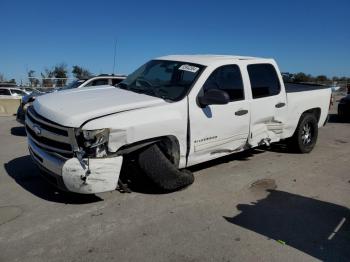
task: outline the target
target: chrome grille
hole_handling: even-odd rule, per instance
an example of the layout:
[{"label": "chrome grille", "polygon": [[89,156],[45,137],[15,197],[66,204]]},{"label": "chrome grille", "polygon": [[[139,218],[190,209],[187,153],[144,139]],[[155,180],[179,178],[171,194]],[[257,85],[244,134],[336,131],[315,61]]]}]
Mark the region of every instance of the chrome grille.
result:
[{"label": "chrome grille", "polygon": [[65,127],[55,123],[49,120],[44,118],[35,112],[34,108],[32,106],[28,108],[26,116],[25,125],[28,137],[30,139],[39,147],[51,152],[57,153],[63,156],[68,157],[74,156],[73,155],[75,144],[75,139],[74,132],[73,128]]}]

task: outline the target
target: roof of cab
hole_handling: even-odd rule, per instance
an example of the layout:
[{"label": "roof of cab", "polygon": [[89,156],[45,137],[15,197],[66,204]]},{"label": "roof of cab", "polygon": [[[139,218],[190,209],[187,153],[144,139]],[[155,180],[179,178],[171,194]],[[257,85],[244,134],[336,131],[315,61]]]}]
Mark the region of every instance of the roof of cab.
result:
[{"label": "roof of cab", "polygon": [[163,60],[182,61],[192,63],[200,64],[204,65],[208,65],[214,62],[223,62],[228,60],[232,61],[232,60],[236,61],[243,60],[260,60],[262,61],[271,60],[271,59],[255,57],[242,56],[224,55],[171,55],[167,56],[163,56],[156,59]]}]

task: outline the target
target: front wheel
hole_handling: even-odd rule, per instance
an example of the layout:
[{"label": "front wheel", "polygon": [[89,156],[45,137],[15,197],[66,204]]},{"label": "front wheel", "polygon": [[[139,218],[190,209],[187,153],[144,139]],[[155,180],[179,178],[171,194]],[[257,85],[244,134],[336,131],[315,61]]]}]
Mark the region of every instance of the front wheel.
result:
[{"label": "front wheel", "polygon": [[139,167],[150,180],[161,190],[166,192],[170,192],[178,190],[188,186],[194,182],[194,177],[192,173],[186,170],[178,170],[174,165],[165,155],[156,144],[154,144],[144,149],[139,152],[137,159]]},{"label": "front wheel", "polygon": [[313,114],[304,114],[301,118],[294,134],[290,141],[291,146],[298,152],[301,153],[308,153],[312,151],[316,143],[318,135],[318,125],[316,116]]}]

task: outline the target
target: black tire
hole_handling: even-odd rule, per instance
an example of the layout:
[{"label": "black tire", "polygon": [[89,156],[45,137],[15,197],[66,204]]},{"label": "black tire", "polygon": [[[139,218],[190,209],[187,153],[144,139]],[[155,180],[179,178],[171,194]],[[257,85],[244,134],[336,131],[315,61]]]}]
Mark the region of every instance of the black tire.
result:
[{"label": "black tire", "polygon": [[170,192],[178,190],[190,185],[194,182],[194,178],[193,174],[189,171],[185,170],[181,171],[176,168],[166,157],[157,145],[155,144],[148,147],[140,152],[137,157],[137,161],[140,168],[151,181],[160,189],[167,192]]},{"label": "black tire", "polygon": [[338,105],[338,117],[339,119],[343,119],[344,117],[344,112]]},{"label": "black tire", "polygon": [[21,105],[18,107],[18,109],[16,115],[16,119],[23,124],[24,124],[25,120],[25,113]]},{"label": "black tire", "polygon": [[318,135],[318,122],[316,116],[313,114],[304,114],[299,121],[297,128],[293,136],[290,140],[290,144],[295,151],[299,153],[310,153],[313,149],[316,143]]}]

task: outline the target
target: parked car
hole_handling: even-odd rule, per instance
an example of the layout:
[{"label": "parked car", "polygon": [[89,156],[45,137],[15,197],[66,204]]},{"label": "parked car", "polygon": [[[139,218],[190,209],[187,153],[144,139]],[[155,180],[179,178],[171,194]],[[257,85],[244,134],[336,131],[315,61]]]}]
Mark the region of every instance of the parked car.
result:
[{"label": "parked car", "polygon": [[51,89],[47,90],[41,89],[42,91],[37,90],[28,95],[23,97],[22,102],[17,111],[17,121],[23,124],[25,119],[25,114],[27,107],[31,105],[37,97],[45,94],[57,91],[67,90],[72,89],[92,86],[109,85],[116,85],[122,81],[127,77],[120,75],[101,75],[93,77],[84,79],[79,79],[72,82],[65,87],[58,89]]},{"label": "parked car", "polygon": [[26,95],[27,95],[27,93],[19,88],[11,87],[0,87],[0,98],[20,98]]},{"label": "parked car", "polygon": [[65,87],[64,87],[60,90],[64,90],[78,88],[93,86],[98,86],[109,85],[113,86],[119,83],[124,80],[127,77],[123,75],[115,75],[101,74],[101,75],[93,77],[82,79],[81,79],[74,81]]},{"label": "parked car", "polygon": [[350,117],[350,94],[348,94],[348,95],[340,99],[339,103],[338,104],[338,116],[343,119],[348,118]]},{"label": "parked car", "polygon": [[230,154],[259,146],[286,140],[291,149],[301,153],[310,153],[316,144],[319,128],[326,124],[330,102],[331,89],[321,86],[290,84],[284,84],[276,62],[272,59],[233,56],[195,55],[193,56],[168,56],[155,59],[142,66],[114,88],[102,87],[89,89],[79,92],[69,90],[46,95],[38,98],[28,110],[26,121],[29,149],[32,159],[42,171],[44,177],[61,189],[78,193],[89,194],[113,190],[118,186],[122,164],[126,169],[130,163],[135,165],[162,190],[173,191],[189,185],[194,181],[193,173],[183,170],[188,167]]},{"label": "parked car", "polygon": [[30,87],[21,87],[19,88],[25,92],[25,93],[29,95],[30,94],[33,92],[37,92],[38,90],[36,88]]}]

